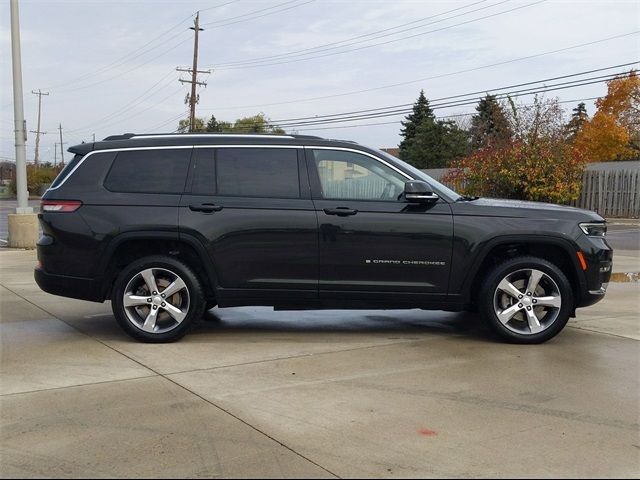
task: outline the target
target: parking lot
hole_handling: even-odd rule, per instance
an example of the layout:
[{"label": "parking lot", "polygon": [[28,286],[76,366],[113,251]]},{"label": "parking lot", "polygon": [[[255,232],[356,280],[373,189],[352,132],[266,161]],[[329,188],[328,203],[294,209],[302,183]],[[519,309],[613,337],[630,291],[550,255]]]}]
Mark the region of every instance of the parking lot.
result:
[{"label": "parking lot", "polygon": [[[490,477],[637,477],[640,473],[638,430],[639,366],[639,283],[614,283],[605,301],[582,311],[555,340],[540,346],[509,345],[497,342],[470,314],[417,311],[373,311],[277,312],[264,308],[212,309],[197,330],[178,343],[161,345],[138,344],[123,334],[114,322],[109,305],[58,298],[41,292],[32,280],[34,252],[5,250],[0,251],[2,316],[0,474],[4,477],[151,477]],[[637,266],[637,257],[628,255],[625,268]]]}]

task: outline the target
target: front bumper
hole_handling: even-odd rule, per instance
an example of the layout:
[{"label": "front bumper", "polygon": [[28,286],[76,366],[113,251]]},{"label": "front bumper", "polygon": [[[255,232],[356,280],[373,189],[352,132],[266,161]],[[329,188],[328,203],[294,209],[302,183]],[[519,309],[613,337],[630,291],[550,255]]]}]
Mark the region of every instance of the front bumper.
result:
[{"label": "front bumper", "polygon": [[583,236],[579,243],[580,250],[584,256],[586,263],[586,269],[582,272],[584,276],[584,284],[577,305],[578,308],[592,305],[600,301],[604,298],[611,277],[613,261],[613,251],[604,238]]}]

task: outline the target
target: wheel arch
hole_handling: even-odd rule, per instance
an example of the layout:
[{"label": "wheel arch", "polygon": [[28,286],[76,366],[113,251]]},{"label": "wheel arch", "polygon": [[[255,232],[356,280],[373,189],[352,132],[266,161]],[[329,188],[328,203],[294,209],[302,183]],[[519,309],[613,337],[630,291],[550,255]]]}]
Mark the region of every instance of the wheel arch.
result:
[{"label": "wheel arch", "polygon": [[526,237],[520,236],[509,236],[497,237],[488,242],[484,247],[474,263],[470,273],[463,286],[463,291],[467,293],[467,301],[476,304],[476,297],[480,284],[491,267],[513,257],[526,255],[542,258],[558,266],[567,277],[572,287],[576,304],[586,286],[584,275],[581,275],[581,269],[577,255],[579,248],[566,239],[560,237],[540,236],[531,235]]},{"label": "wheel arch", "polygon": [[102,296],[106,299],[110,297],[113,284],[119,272],[132,261],[142,256],[157,255],[168,255],[179,259],[190,266],[203,282],[208,301],[214,299],[218,283],[218,277],[209,255],[200,241],[191,235],[179,234],[175,232],[145,232],[125,232],[113,238],[104,252],[99,270],[102,274],[103,282]]}]

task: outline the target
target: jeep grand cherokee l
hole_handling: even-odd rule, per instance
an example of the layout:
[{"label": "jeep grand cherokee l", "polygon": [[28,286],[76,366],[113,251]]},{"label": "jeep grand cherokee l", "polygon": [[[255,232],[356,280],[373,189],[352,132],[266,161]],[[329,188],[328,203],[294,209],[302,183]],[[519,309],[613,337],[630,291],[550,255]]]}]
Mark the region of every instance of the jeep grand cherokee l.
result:
[{"label": "jeep grand cherokee l", "polygon": [[43,290],[58,295],[100,302],[110,299],[116,320],[127,333],[142,341],[161,342],[181,338],[209,308],[251,305],[290,309],[352,308],[477,310],[492,329],[509,342],[542,343],[559,333],[576,310],[602,300],[611,274],[612,251],[605,239],[606,223],[594,212],[550,204],[463,197],[407,164],[380,151],[353,143],[308,136],[213,134],[149,135],[125,134],[69,148],[75,156],[43,196],[40,217],[43,233],[38,243],[39,264],[35,270],[36,281]]}]

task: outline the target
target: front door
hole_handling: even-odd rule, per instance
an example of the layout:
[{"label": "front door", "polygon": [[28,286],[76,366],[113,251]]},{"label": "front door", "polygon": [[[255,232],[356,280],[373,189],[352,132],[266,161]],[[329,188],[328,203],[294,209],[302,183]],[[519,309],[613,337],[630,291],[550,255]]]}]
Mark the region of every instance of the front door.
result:
[{"label": "front door", "polygon": [[389,302],[396,300],[421,301],[438,300],[447,293],[451,258],[453,226],[451,209],[444,199],[428,205],[409,204],[402,197],[407,176],[374,156],[346,149],[308,148],[306,154],[315,208],[318,215],[319,231],[319,278],[320,298],[367,300]]}]

